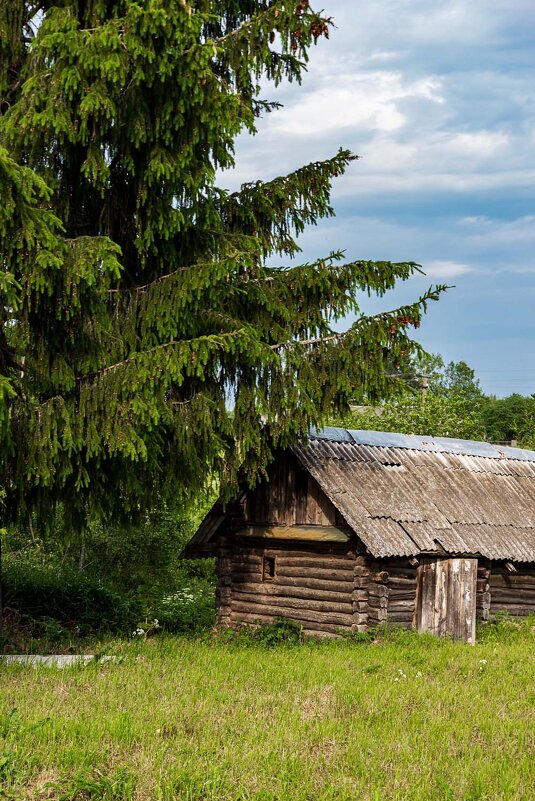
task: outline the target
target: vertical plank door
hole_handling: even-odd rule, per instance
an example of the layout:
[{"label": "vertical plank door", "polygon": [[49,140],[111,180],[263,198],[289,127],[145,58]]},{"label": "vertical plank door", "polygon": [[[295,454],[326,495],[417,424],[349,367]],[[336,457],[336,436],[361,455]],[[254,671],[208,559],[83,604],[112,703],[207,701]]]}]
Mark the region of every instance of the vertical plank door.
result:
[{"label": "vertical plank door", "polygon": [[477,571],[477,558],[425,558],[418,569],[418,579],[417,602],[415,612],[418,632],[428,632],[436,636],[445,636],[471,643],[475,643]]}]

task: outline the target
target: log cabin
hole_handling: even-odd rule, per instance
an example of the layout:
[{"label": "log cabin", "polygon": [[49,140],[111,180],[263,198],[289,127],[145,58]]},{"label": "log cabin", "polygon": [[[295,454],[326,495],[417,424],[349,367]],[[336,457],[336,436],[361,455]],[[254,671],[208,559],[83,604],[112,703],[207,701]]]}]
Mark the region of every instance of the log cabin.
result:
[{"label": "log cabin", "polygon": [[230,504],[215,503],[185,550],[188,556],[216,555],[217,559],[217,625],[233,626],[241,622],[257,624],[283,617],[297,621],[308,636],[339,636],[390,623],[474,643],[477,620],[487,621],[500,610],[517,617],[535,612],[535,452],[480,442],[379,432],[329,428],[311,432],[308,442],[277,453],[266,478],[253,489],[244,488]]}]

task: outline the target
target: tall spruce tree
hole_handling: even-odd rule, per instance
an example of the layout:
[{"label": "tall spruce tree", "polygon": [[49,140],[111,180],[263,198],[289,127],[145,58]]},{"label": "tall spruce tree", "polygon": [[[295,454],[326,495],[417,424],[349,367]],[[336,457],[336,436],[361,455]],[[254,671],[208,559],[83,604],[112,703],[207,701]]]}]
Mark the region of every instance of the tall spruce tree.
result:
[{"label": "tall spruce tree", "polygon": [[[331,214],[330,186],[355,157],[346,150],[281,178],[247,184],[232,194],[215,186],[216,170],[233,166],[233,144],[240,131],[254,132],[256,119],[276,106],[261,99],[259,86],[301,79],[311,45],[329,34],[331,23],[302,0],[4,0],[0,5],[0,288],[2,295],[0,342],[0,401],[1,479],[5,515],[40,514],[44,519],[59,500],[75,525],[96,514],[132,514],[157,493],[172,496],[197,489],[213,475],[230,487],[238,473],[252,482],[269,460],[270,448],[294,440],[357,394],[377,399],[396,390],[392,368],[415,349],[408,332],[442,288],[433,288],[413,305],[372,317],[360,314],[358,302],[361,292],[382,294],[415,270],[415,263],[357,261],[345,264],[337,252],[312,263],[280,269],[269,265],[275,254],[291,258],[299,251],[295,237],[307,226]],[[334,333],[333,324],[350,313],[357,321],[343,334]]]}]

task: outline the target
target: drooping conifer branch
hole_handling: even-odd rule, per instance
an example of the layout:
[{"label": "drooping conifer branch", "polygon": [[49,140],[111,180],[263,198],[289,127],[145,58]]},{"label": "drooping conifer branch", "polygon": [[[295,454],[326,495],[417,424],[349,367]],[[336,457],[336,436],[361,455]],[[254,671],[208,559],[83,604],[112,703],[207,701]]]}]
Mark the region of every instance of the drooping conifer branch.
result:
[{"label": "drooping conifer branch", "polygon": [[[329,33],[330,22],[303,0],[238,2],[231,0],[60,3],[19,2],[10,17],[0,5],[0,291],[2,295],[0,341],[0,482],[7,514],[15,518],[33,509],[45,523],[54,504],[62,503],[72,525],[82,525],[89,515],[133,515],[158,494],[173,500],[218,479],[229,489],[240,475],[253,483],[266,467],[273,446],[300,437],[354,397],[381,398],[396,391],[395,371],[417,346],[409,335],[440,286],[405,308],[369,317],[360,312],[361,293],[380,295],[419,269],[414,262],[344,260],[333,242],[330,255],[283,269],[269,266],[274,254],[296,255],[303,228],[333,213],[330,197],[331,182],[351,165],[355,157],[347,150],[274,179],[247,184],[231,195],[215,185],[216,168],[233,166],[235,137],[243,130],[254,130],[257,113],[273,106],[260,97],[260,81],[300,80],[314,40]],[[338,333],[332,326],[350,313],[358,318],[347,332]],[[28,27],[39,10],[40,26]]]}]

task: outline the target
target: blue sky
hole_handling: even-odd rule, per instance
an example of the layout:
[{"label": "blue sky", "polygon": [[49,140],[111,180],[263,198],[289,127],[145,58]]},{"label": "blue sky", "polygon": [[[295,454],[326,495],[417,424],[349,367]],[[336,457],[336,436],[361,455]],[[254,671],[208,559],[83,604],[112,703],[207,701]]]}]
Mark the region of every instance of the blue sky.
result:
[{"label": "blue sky", "polygon": [[336,249],[345,249],[349,259],[413,260],[422,263],[428,277],[412,279],[383,300],[364,303],[363,308],[377,310],[416,298],[432,281],[456,285],[438,304],[433,304],[417,337],[428,350],[441,353],[446,360],[466,360],[475,370],[485,391],[500,395],[535,392],[535,3],[531,0],[436,0],[376,0],[368,4],[347,0],[324,0],[325,15],[332,15],[337,26],[329,40],[312,49],[308,72],[301,86],[266,87],[265,96],[283,102],[284,108],[260,120],[258,135],[238,140],[236,170],[223,174],[221,183],[231,189],[243,181],[265,179],[290,171],[307,162],[331,156],[342,145],[362,156],[334,186],[333,200],[337,216],[302,235],[303,260],[311,260]]}]

